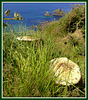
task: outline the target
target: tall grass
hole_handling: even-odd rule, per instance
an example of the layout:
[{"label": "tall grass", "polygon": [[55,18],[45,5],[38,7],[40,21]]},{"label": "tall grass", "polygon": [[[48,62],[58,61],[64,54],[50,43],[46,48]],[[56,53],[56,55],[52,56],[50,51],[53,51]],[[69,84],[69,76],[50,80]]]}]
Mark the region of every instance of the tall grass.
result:
[{"label": "tall grass", "polygon": [[12,96],[10,97],[17,96],[35,96],[39,96],[43,97],[48,96],[54,96],[54,91],[55,93],[56,89],[54,86],[54,82],[53,75],[51,71],[49,71],[49,65],[50,67],[49,61],[55,56],[54,51],[54,46],[51,40],[50,41],[50,36],[49,39],[43,44],[42,45],[42,41],[40,41],[32,43],[25,42],[19,41],[17,40],[15,35],[10,33],[6,34],[3,34],[3,69],[3,96]]},{"label": "tall grass", "polygon": [[[60,54],[61,50],[60,47],[57,51],[56,48],[55,42],[54,44],[51,34],[47,39],[47,41],[45,40],[43,35],[39,36],[41,37],[41,40],[36,42],[25,42],[19,41],[16,39],[18,35],[17,36],[13,33],[9,33],[7,34],[3,34],[3,96],[6,97],[68,97],[72,94],[70,92],[73,90],[69,90],[67,86],[56,85],[55,83],[55,79],[54,79],[52,71],[50,69],[50,60],[52,60],[54,58],[64,56],[63,54]],[[74,89],[74,86],[71,86],[71,88],[73,87]],[[22,34],[23,36],[23,31]],[[81,94],[83,94],[84,92]]]}]

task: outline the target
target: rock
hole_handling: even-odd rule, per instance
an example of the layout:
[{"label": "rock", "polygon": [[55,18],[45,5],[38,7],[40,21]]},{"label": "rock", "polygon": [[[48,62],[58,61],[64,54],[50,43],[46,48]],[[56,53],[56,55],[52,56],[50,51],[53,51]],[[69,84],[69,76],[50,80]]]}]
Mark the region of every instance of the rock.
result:
[{"label": "rock", "polygon": [[9,15],[10,11],[8,8],[6,12],[5,10],[5,16],[6,14],[5,18],[6,17]]},{"label": "rock", "polygon": [[67,58],[65,57],[61,57],[63,58],[57,58],[53,59],[49,62],[51,62],[50,68],[51,66],[51,69],[54,73],[54,78],[56,78],[56,79],[55,83],[58,84],[64,85],[68,85],[68,86],[72,84],[76,84],[80,81],[81,77],[80,69],[78,65]]},{"label": "rock", "polygon": [[66,13],[60,9],[56,9],[58,10],[54,10],[52,14],[52,15],[59,16],[64,16]]},{"label": "rock", "polygon": [[51,16],[49,12],[47,10],[46,13],[45,12],[44,16]]}]

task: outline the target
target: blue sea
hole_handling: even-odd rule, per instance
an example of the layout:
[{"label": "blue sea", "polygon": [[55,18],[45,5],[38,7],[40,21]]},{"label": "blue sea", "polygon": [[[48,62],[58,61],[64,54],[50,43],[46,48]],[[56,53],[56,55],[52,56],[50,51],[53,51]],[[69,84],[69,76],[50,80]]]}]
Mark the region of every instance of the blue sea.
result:
[{"label": "blue sea", "polygon": [[[10,24],[12,28],[14,28],[12,27],[18,28],[20,25],[25,26],[28,28],[29,28],[33,25],[39,25],[39,22],[51,21],[56,20],[58,20],[62,17],[57,16],[53,16],[47,17],[43,15],[46,13],[47,10],[52,16],[53,11],[60,8],[62,10],[66,12],[69,12],[71,9],[71,5],[80,4],[85,4],[83,3],[59,3],[61,2],[55,3],[37,3],[39,2],[33,3],[28,2],[26,3],[27,2],[23,3],[11,3],[7,2],[9,3],[4,2],[3,5],[3,17],[5,17],[5,12],[8,8],[10,11],[10,15],[14,16],[14,11],[20,13],[21,17],[22,15],[23,20],[4,20],[5,23]],[[11,18],[9,17],[11,16],[7,17],[7,18]]]}]

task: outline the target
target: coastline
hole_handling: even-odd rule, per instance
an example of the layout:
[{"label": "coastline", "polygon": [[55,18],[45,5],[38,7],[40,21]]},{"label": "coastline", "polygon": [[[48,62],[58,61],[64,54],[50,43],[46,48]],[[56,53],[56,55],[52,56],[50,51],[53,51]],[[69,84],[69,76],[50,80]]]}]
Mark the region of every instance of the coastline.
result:
[{"label": "coastline", "polygon": [[53,23],[57,22],[58,20],[54,21],[46,21],[39,24],[38,27],[39,30],[42,30],[49,26]]},{"label": "coastline", "polygon": [[[3,21],[4,23],[8,23],[8,27],[6,27],[8,31],[8,28],[11,28],[11,30],[14,30],[14,27],[18,29],[18,27],[15,27],[17,26],[12,23],[11,24],[7,22],[5,21],[7,20],[8,21],[12,20],[10,21],[17,21],[15,22],[22,21],[18,26],[20,27],[21,25],[22,29],[23,31],[25,28],[30,31],[31,30],[37,31],[38,30],[42,30],[47,27],[51,25],[51,24],[56,22],[60,20],[56,20],[54,19],[51,21],[46,20],[48,21],[44,21],[40,19],[41,20],[32,21],[30,21],[34,23],[34,24],[30,26],[29,25],[28,27],[26,22],[24,23],[23,24],[24,20],[17,20],[14,18],[5,18]],[[63,17],[58,16],[59,19]],[[35,23],[37,22],[38,22],[36,26]],[[18,24],[18,23],[17,22],[17,24]],[[16,30],[16,32],[17,32],[17,31]]]}]

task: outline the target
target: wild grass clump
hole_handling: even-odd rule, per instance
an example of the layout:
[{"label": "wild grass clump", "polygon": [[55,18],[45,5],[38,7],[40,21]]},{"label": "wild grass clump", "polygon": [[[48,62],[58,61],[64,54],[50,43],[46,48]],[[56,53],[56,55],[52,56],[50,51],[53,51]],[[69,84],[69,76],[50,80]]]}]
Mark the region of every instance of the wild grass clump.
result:
[{"label": "wild grass clump", "polygon": [[15,97],[13,96],[22,97],[27,96],[31,97],[38,96],[42,97],[49,96],[54,96],[57,88],[55,88],[54,84],[54,80],[52,72],[50,71],[49,70],[50,63],[49,63],[52,58],[54,58],[55,54],[54,53],[54,45],[50,39],[50,38],[46,41],[44,42],[44,46],[41,41],[36,43],[37,42],[31,43],[30,43],[19,41],[17,40],[15,35],[13,34],[7,33],[9,34],[3,34],[3,96],[6,97]]}]

